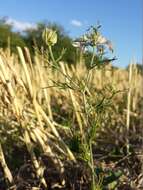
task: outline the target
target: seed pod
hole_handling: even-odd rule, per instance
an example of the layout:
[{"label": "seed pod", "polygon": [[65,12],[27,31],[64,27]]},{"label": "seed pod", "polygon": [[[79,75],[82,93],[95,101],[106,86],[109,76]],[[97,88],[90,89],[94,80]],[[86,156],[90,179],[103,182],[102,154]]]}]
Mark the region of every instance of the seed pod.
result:
[{"label": "seed pod", "polygon": [[42,34],[43,41],[47,44],[45,45],[51,46],[55,45],[57,42],[57,35],[56,31],[51,30],[53,29],[45,28]]}]

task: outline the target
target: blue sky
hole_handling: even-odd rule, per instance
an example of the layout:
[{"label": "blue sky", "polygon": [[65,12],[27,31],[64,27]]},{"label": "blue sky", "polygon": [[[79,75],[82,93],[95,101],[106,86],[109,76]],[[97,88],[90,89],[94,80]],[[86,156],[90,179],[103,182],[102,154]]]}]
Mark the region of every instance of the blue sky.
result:
[{"label": "blue sky", "polygon": [[143,16],[142,14],[143,0],[70,0],[72,1],[64,0],[0,0],[0,17],[7,16],[9,17],[9,21],[12,22],[15,27],[19,30],[28,27],[34,26],[34,23],[41,21],[46,20],[59,23],[64,26],[65,30],[68,32],[71,37],[77,37],[85,32],[86,29],[91,25],[95,25],[99,21],[102,26],[102,32],[107,38],[111,40],[114,46],[115,50],[114,54],[118,59],[115,63],[115,65],[123,67],[129,64],[130,60],[133,59],[138,62],[142,62],[142,32]]}]

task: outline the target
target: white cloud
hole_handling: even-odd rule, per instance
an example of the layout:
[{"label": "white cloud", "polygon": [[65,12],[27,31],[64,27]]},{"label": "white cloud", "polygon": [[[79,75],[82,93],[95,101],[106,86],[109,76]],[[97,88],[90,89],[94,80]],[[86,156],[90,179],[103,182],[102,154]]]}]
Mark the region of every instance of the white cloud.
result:
[{"label": "white cloud", "polygon": [[74,18],[71,22],[72,25],[77,27],[81,27],[83,25],[81,21],[75,19]]},{"label": "white cloud", "polygon": [[23,31],[27,29],[36,28],[36,24],[28,22],[24,22],[16,20],[11,18],[7,18],[6,21],[6,23],[12,25],[14,29],[19,31]]}]

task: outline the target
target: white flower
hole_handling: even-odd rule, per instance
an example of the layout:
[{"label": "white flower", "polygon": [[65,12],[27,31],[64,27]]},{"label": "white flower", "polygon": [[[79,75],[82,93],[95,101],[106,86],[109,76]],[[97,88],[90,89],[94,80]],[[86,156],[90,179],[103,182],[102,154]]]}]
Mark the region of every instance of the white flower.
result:
[{"label": "white flower", "polygon": [[107,47],[108,45],[109,50],[113,52],[113,46],[111,42],[111,41],[108,40],[106,43]]},{"label": "white flower", "polygon": [[79,48],[81,45],[81,43],[76,41],[72,43],[73,47],[75,47]]},{"label": "white flower", "polygon": [[113,46],[111,42],[112,41],[110,41],[101,35],[100,35],[97,40],[97,44],[101,45],[99,44],[103,45],[106,44],[104,45],[108,45],[106,46],[110,49],[109,50],[113,52]]},{"label": "white flower", "polygon": [[104,37],[100,35],[97,40],[97,43],[100,44],[106,44],[108,40]]}]

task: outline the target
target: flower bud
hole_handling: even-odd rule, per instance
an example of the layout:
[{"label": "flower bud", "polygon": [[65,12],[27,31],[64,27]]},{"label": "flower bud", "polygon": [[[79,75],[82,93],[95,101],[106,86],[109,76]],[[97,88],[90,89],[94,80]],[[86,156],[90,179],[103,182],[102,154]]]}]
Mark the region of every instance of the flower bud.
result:
[{"label": "flower bud", "polygon": [[42,34],[43,41],[47,44],[45,45],[51,46],[55,45],[57,42],[57,35],[56,31],[51,30],[53,29],[45,28]]}]

